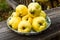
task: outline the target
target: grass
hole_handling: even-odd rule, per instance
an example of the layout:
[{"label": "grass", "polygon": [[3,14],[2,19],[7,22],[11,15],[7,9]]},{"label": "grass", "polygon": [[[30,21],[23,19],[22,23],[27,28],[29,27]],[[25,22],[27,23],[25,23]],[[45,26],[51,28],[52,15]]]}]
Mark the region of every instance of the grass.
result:
[{"label": "grass", "polygon": [[11,7],[7,4],[6,0],[0,0],[0,21],[6,20],[10,15],[12,12],[13,11]]}]

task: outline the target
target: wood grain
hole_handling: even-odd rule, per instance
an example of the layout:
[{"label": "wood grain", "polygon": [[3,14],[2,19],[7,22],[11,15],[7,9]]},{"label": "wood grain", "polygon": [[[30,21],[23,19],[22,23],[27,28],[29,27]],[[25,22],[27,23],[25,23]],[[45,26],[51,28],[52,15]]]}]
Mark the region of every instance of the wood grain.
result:
[{"label": "wood grain", "polygon": [[10,30],[7,26],[6,21],[4,21],[0,22],[0,40],[40,40],[45,39],[49,37],[53,36],[59,33],[60,29],[60,7],[52,9],[48,10],[45,10],[45,11],[47,14],[51,19],[52,23],[50,27],[48,29],[37,35],[33,35],[29,36],[20,35]]}]

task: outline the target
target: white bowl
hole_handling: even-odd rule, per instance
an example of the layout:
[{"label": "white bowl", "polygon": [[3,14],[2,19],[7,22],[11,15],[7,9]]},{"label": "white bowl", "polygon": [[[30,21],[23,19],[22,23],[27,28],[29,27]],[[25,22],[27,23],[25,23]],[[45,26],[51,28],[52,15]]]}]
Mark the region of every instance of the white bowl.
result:
[{"label": "white bowl", "polygon": [[51,23],[51,21],[49,17],[47,15],[46,20],[48,24],[47,27],[43,30],[39,32],[32,31],[28,33],[24,33],[18,32],[18,31],[11,28],[11,26],[9,26],[8,22],[11,18],[10,16],[7,20],[7,24],[8,28],[17,33],[23,35],[34,35],[38,34],[42,32],[48,28],[50,27]]}]

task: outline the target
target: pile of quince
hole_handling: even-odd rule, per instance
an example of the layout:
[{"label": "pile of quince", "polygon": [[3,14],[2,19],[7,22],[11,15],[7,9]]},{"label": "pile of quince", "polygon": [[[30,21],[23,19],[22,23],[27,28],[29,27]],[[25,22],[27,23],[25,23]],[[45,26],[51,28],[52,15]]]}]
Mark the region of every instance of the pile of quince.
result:
[{"label": "pile of quince", "polygon": [[41,32],[42,31],[47,27],[46,14],[42,9],[41,6],[36,2],[32,2],[34,3],[30,3],[27,8],[25,5],[18,5],[16,8],[16,12],[14,12],[12,13],[11,18],[8,22],[8,23],[12,28],[13,29],[19,31],[17,32],[27,33],[32,31],[30,30],[34,30],[36,32]]}]

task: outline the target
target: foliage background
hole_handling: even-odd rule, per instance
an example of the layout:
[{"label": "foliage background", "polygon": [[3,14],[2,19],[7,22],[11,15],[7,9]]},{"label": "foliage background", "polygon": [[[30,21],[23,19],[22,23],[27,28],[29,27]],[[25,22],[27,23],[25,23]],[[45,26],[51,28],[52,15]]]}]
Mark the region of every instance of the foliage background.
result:
[{"label": "foliage background", "polygon": [[0,0],[0,21],[6,20],[10,15],[12,13],[13,9],[7,4],[6,0]]}]

